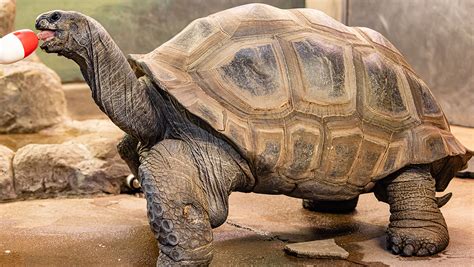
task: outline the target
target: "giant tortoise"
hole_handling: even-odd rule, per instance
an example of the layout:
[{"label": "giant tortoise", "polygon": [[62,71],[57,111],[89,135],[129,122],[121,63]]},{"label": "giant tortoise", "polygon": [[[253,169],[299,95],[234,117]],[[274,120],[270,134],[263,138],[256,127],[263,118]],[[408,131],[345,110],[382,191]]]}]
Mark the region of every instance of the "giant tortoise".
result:
[{"label": "giant tortoise", "polygon": [[367,28],[347,27],[317,10],[307,9],[283,10],[263,4],[250,4],[229,9],[194,21],[177,35],[148,54],[125,57],[103,27],[94,19],[73,11],[52,11],[40,15],[35,22],[44,51],[64,56],[76,62],[92,91],[92,97],[103,112],[127,134],[118,147],[120,154],[140,181],[146,198],[149,222],[161,249],[157,265],[177,264],[206,265],[212,260],[212,229],[225,222],[228,212],[228,196],[233,191],[278,194],[305,199],[307,208],[339,211],[353,209],[360,193],[374,192],[378,199],[389,204],[391,213],[387,234],[388,247],[393,253],[405,255],[431,255],[445,249],[449,239],[446,223],[439,209],[446,199],[437,199],[434,192],[444,190],[456,172],[464,168],[473,154],[456,140],[440,107],[428,88],[395,47],[379,33]]}]

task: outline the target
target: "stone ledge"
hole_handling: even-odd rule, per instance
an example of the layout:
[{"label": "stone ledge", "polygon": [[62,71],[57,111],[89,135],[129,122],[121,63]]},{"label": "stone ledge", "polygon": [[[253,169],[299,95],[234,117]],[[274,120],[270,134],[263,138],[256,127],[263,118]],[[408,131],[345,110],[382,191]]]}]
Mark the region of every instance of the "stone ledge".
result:
[{"label": "stone ledge", "polygon": [[67,102],[68,115],[73,119],[77,120],[92,119],[107,119],[107,117],[98,107],[94,102],[91,96],[91,90],[89,86],[85,83],[69,83],[67,84],[63,84],[63,88],[64,92]]}]

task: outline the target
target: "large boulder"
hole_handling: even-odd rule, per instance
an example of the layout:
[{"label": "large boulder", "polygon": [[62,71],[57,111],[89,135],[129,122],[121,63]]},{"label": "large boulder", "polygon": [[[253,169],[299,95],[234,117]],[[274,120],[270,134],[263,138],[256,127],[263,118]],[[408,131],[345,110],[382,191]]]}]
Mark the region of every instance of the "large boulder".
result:
[{"label": "large boulder", "polygon": [[31,133],[61,122],[66,115],[66,103],[60,80],[56,73],[41,63],[30,61],[21,61],[10,65],[0,66],[0,133]]},{"label": "large boulder", "polygon": [[14,191],[13,182],[12,160],[13,158],[14,152],[8,148],[4,146],[0,145],[0,200],[5,200],[14,199],[16,196]]},{"label": "large boulder", "polygon": [[13,31],[14,24],[16,12],[16,1],[14,0],[0,0],[0,37],[5,35]]},{"label": "large boulder", "polygon": [[15,187],[17,192],[21,195],[36,194],[34,195],[59,193],[69,190],[77,190],[77,186],[76,182],[79,174],[83,174],[93,167],[95,167],[88,150],[83,146],[78,145],[38,144],[30,144],[18,150],[13,163],[15,171]]},{"label": "large boulder", "polygon": [[20,198],[38,198],[65,195],[77,195],[102,193],[117,194],[124,190],[125,178],[130,172],[127,166],[120,158],[115,147],[121,136],[98,133],[93,133],[77,137],[61,144],[31,144],[18,149],[13,161],[13,168],[15,172],[15,190]]}]

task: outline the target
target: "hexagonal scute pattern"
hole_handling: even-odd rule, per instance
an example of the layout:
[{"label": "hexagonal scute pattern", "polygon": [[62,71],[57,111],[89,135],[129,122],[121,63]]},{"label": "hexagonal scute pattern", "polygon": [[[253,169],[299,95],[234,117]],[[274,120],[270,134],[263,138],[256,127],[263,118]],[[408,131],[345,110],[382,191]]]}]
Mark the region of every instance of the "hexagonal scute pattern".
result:
[{"label": "hexagonal scute pattern", "polygon": [[339,104],[348,100],[349,95],[345,88],[345,76],[344,51],[342,47],[336,45],[332,45],[319,41],[315,38],[307,38],[292,43],[297,54],[305,87],[304,96],[309,101],[325,104]]},{"label": "hexagonal scute pattern", "polygon": [[[275,43],[262,42],[258,43],[247,44],[218,65],[213,68],[218,71],[219,77],[211,76],[218,81],[227,95],[232,95],[243,103],[239,108],[245,110],[249,105],[256,110],[275,110],[284,105],[289,101],[288,92],[285,79],[286,75],[283,71],[284,65],[279,59],[278,53],[275,47]],[[210,73],[207,75],[212,75],[215,73]]]},{"label": "hexagonal scute pattern", "polygon": [[442,112],[426,86],[413,72],[404,59],[388,40],[371,29],[347,27],[319,11],[307,9],[281,10],[264,4],[250,4],[223,11],[195,21],[174,38],[146,55],[132,57],[131,62],[138,75],[146,74],[192,113],[203,120],[230,140],[255,169],[257,184],[255,192],[293,194],[314,196],[316,190],[321,190],[321,196],[346,198],[371,189],[375,181],[409,164],[429,163],[447,157],[463,156],[467,151],[450,133]]},{"label": "hexagonal scute pattern", "polygon": [[441,128],[445,130],[449,130],[449,126],[439,105],[433,95],[428,88],[425,83],[409,70],[405,70],[405,75],[407,79],[409,85],[412,92],[413,97],[416,104],[419,116],[423,118],[425,121],[429,121],[437,125]]},{"label": "hexagonal scute pattern", "polygon": [[408,111],[406,104],[406,100],[402,95],[399,84],[398,77],[396,70],[393,65],[386,63],[378,54],[374,53],[363,58],[367,76],[369,82],[365,96],[367,101],[366,104],[372,107],[378,112],[391,116],[400,117],[406,115]]},{"label": "hexagonal scute pattern", "polygon": [[381,34],[380,33],[369,28],[362,27],[358,27],[368,38],[372,43],[382,46],[400,54],[398,50]]},{"label": "hexagonal scute pattern", "polygon": [[188,26],[189,30],[188,31],[184,31],[175,36],[171,41],[174,45],[174,47],[179,49],[188,54],[190,54],[213,34],[219,31],[218,28],[213,25],[209,19],[205,18],[201,18],[194,21]]},{"label": "hexagonal scute pattern", "polygon": [[333,126],[330,124],[327,129],[328,135],[327,141],[328,143],[327,150],[325,156],[325,168],[324,173],[326,173],[326,178],[328,182],[345,184],[354,164],[357,160],[363,136],[362,131],[358,128],[354,128],[349,125],[342,127]]}]

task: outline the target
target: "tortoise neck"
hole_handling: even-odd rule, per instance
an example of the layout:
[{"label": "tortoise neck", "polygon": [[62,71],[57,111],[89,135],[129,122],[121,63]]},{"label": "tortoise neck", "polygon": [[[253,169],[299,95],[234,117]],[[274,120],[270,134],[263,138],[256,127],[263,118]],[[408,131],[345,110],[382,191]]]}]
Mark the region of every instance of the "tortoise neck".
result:
[{"label": "tortoise neck", "polygon": [[71,57],[80,67],[82,73],[92,92],[93,99],[103,112],[112,118],[117,109],[114,99],[117,99],[117,95],[121,94],[125,91],[135,86],[138,82],[136,77],[126,58],[112,38],[100,24],[94,21],[90,21],[87,28],[90,42],[77,52],[75,56]]},{"label": "tortoise neck", "polygon": [[150,81],[143,79],[139,81],[124,55],[110,36],[106,31],[98,22],[91,20],[86,28],[88,36],[88,43],[77,51],[67,57],[75,61],[80,67],[82,73],[92,92],[92,96],[95,102],[104,113],[120,128],[127,133],[133,136],[145,145],[152,144],[156,141],[160,132],[157,128],[161,123],[161,117],[160,112],[155,109],[149,98],[148,91],[149,87],[154,87]]}]

